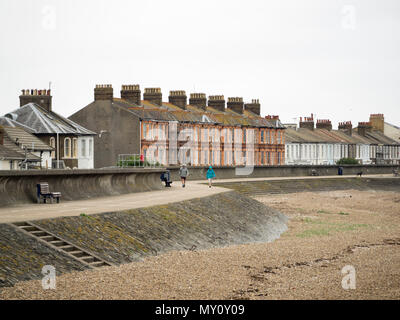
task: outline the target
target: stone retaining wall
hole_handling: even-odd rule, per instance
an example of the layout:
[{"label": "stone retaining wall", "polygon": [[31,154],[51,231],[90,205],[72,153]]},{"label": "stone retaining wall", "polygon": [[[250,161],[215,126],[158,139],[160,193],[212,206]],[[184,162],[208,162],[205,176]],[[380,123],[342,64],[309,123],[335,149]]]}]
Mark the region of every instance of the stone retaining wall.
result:
[{"label": "stone retaining wall", "polygon": [[[250,174],[243,175],[239,175],[239,171],[232,167],[223,166],[213,167],[216,174],[216,179],[247,178],[270,177],[281,177],[310,176],[313,169],[315,169],[321,176],[338,175],[338,165],[321,165],[317,166],[299,165],[284,165],[282,166],[254,166],[254,167]],[[392,173],[394,169],[400,167],[395,165],[342,165],[344,175],[355,175],[359,172],[363,171],[363,174],[388,174]],[[206,174],[208,167],[188,167],[190,175],[189,175],[188,180],[197,180],[206,179]],[[170,167],[171,173],[173,180],[179,180],[179,167]]]},{"label": "stone retaining wall", "polygon": [[50,191],[58,191],[62,193],[61,201],[66,200],[72,200],[87,199],[96,197],[154,190],[158,190],[162,188],[160,180],[160,173],[164,170],[156,169],[145,169],[118,169],[96,170],[55,170],[9,171],[0,171],[0,206],[4,206],[18,204],[36,202],[36,184],[42,182],[49,182]]}]

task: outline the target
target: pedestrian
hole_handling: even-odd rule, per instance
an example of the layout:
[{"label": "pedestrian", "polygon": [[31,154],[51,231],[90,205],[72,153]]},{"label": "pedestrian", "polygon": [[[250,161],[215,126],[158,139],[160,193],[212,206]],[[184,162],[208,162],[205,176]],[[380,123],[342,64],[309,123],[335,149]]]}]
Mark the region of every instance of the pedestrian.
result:
[{"label": "pedestrian", "polygon": [[189,172],[186,166],[186,164],[183,164],[180,168],[179,173],[181,178],[182,186],[182,187],[186,187],[185,186],[186,179],[189,174]]},{"label": "pedestrian", "polygon": [[165,187],[171,187],[172,182],[170,178],[170,170],[167,169],[165,172],[161,173],[160,177],[161,181],[165,182]]},{"label": "pedestrian", "polygon": [[214,171],[211,165],[207,171],[206,178],[208,179],[209,183],[209,188],[211,188],[212,184],[212,179],[216,176]]}]

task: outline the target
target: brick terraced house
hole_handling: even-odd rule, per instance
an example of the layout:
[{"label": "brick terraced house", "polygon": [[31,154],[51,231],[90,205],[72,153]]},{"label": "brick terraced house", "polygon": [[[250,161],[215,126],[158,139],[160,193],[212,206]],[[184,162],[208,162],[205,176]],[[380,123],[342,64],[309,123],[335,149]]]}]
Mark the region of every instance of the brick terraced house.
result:
[{"label": "brick terraced house", "polygon": [[97,85],[94,91],[94,101],[68,118],[88,129],[101,133],[94,140],[95,159],[94,164],[95,168],[115,166],[120,154],[142,154],[146,159],[150,159],[165,165],[172,165],[184,163],[194,166],[232,166],[248,164],[261,165],[283,165],[285,160],[285,152],[284,127],[277,116],[260,117],[260,102],[256,99],[246,104],[241,97],[231,97],[226,101],[223,95],[215,95],[207,97],[204,93],[190,93],[189,102],[185,90],[170,91],[167,102],[163,102],[161,88],[145,88],[142,99],[139,85],[122,85],[121,98],[114,97],[112,85]]}]

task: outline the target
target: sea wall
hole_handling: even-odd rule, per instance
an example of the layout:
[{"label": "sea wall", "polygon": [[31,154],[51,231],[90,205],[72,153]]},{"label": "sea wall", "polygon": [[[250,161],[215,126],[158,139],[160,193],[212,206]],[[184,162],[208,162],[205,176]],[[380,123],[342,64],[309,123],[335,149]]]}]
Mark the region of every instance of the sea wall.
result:
[{"label": "sea wall", "polygon": [[142,169],[111,169],[79,170],[42,170],[20,171],[0,171],[0,206],[4,206],[11,205],[36,202],[36,185],[41,182],[48,182],[50,191],[58,192],[62,193],[62,200],[77,200],[103,196],[124,194],[128,193],[148,191],[161,189],[160,174],[163,170],[157,169]]},{"label": "sea wall", "polygon": [[[320,165],[316,166],[300,165],[284,165],[280,166],[255,166],[248,170],[240,169],[236,170],[235,168],[226,166],[219,166],[213,167],[217,179],[246,178],[271,177],[284,177],[307,176],[311,175],[312,170],[314,170],[321,176],[329,176],[338,175],[338,170],[339,166],[335,165]],[[355,175],[361,171],[365,174],[389,174],[393,172],[393,169],[400,167],[395,165],[342,165],[344,175]],[[206,174],[208,167],[188,167],[190,174],[188,180],[197,180],[206,179]],[[170,167],[173,180],[179,180],[179,167]]]}]

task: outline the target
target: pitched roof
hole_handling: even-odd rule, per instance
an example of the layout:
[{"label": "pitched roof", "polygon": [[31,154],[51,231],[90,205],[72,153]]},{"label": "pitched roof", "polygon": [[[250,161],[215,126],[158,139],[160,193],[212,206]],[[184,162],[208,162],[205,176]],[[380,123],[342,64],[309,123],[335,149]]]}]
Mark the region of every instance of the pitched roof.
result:
[{"label": "pitched roof", "polygon": [[34,103],[29,103],[5,115],[6,118],[13,120],[14,124],[17,122],[24,126],[29,128],[36,134],[53,134],[57,133],[62,134],[89,135],[94,135],[97,134],[83,127],[68,119],[61,116],[54,112],[49,111]]},{"label": "pitched roof", "polygon": [[384,122],[384,124],[394,128],[400,130],[400,127],[397,126],[387,122]]},{"label": "pitched roof", "polygon": [[301,128],[295,129],[291,128],[287,128],[285,131],[285,139],[287,142],[298,143],[332,143],[336,142],[334,139],[325,134],[320,134],[322,129],[318,129],[312,130],[305,128]]},{"label": "pitched roof", "polygon": [[223,112],[210,107],[207,107],[205,111],[194,106],[188,106],[186,111],[172,104],[163,102],[161,107],[143,99],[141,106],[119,98],[115,98],[110,102],[110,107],[115,106],[122,107],[127,109],[141,119],[161,121],[173,121],[193,123],[210,123],[228,126],[245,126],[256,127],[277,128],[286,129],[279,120],[270,119],[266,119],[250,112],[246,112],[242,115],[236,113],[227,109]]},{"label": "pitched roof", "polygon": [[367,132],[365,136],[363,136],[353,131],[351,136],[340,130],[336,130],[318,129],[311,130],[306,128],[300,128],[296,129],[290,128],[285,129],[285,138],[286,142],[291,143],[336,143],[359,144],[376,144],[395,145],[399,145],[399,143],[392,139],[386,136],[382,133],[378,131]]},{"label": "pitched roof", "polygon": [[24,160],[25,158],[22,154],[6,147],[5,146],[0,144],[0,160]]},{"label": "pitched roof", "polygon": [[366,134],[366,138],[367,138],[374,144],[393,145],[400,145],[400,143],[390,138],[379,131],[372,131],[368,132],[367,130]]},{"label": "pitched roof", "polygon": [[34,130],[27,126],[12,119],[8,117],[2,116],[0,118],[0,125],[2,126],[13,127],[17,127],[21,128],[27,132],[32,133],[34,133]]},{"label": "pitched roof", "polygon": [[6,135],[7,135],[11,142],[17,145],[18,143],[23,149],[23,146],[26,146],[28,150],[39,151],[50,151],[54,149],[35,136],[20,128],[16,127],[2,127]]}]

